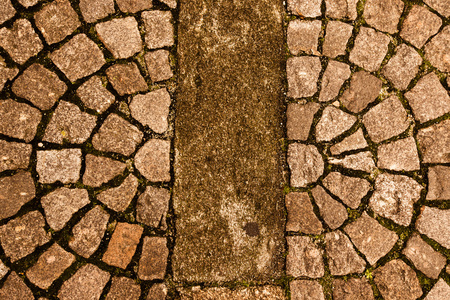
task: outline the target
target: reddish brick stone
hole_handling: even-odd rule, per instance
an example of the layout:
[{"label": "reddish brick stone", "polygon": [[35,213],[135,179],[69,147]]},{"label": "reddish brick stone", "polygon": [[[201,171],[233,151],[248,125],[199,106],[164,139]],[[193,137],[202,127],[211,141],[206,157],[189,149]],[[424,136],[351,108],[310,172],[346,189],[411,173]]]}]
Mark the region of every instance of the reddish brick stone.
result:
[{"label": "reddish brick stone", "polygon": [[107,250],[103,256],[102,260],[106,263],[120,268],[125,269],[131,261],[144,229],[140,226],[135,224],[122,223],[118,223],[112,236],[108,246]]}]

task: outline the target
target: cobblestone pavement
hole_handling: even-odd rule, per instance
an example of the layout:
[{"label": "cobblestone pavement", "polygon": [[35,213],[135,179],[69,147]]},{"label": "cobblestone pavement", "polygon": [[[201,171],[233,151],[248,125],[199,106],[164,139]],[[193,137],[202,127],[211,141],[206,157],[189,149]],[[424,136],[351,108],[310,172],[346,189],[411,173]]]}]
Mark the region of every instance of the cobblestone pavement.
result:
[{"label": "cobblestone pavement", "polygon": [[174,122],[177,97],[177,24],[179,9],[175,0],[0,0],[0,299],[268,299],[411,299],[450,300],[450,1],[444,0],[289,0],[285,3],[284,27],[286,31],[285,72],[285,138],[279,147],[285,154],[285,169],[288,179],[284,184],[286,223],[285,265],[281,276],[262,282],[231,281],[212,283],[175,281],[173,277],[172,256],[176,238],[176,219],[171,195],[174,181]]}]

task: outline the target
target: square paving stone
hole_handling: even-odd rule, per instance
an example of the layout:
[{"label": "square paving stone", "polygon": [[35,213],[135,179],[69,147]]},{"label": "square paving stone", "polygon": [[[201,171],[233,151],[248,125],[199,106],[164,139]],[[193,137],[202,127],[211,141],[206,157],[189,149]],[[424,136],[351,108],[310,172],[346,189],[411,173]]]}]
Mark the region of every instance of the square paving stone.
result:
[{"label": "square paving stone", "polygon": [[367,180],[360,178],[347,176],[342,174],[338,172],[330,172],[323,180],[323,185],[333,194],[338,197],[348,206],[353,209],[355,209],[359,207],[362,198],[367,194],[371,187],[371,184]]},{"label": "square paving stone", "polygon": [[93,23],[100,19],[102,19],[115,12],[114,4],[114,0],[80,0],[79,5],[80,10],[85,21],[89,23]]},{"label": "square paving stone", "polygon": [[115,177],[123,173],[126,167],[126,164],[116,160],[110,158],[98,156],[88,154],[86,155],[85,164],[86,164],[85,171],[83,177],[83,184],[95,187],[99,187],[104,183],[106,183],[111,180]]},{"label": "square paving stone", "polygon": [[167,288],[165,284],[157,283],[155,284],[153,284],[150,289],[147,297],[146,300],[165,300],[168,292]]},{"label": "square paving stone", "polygon": [[367,173],[372,173],[376,168],[374,160],[372,153],[368,151],[363,151],[365,152],[361,152],[354,154],[348,155],[341,159],[330,157],[328,160],[329,163],[341,166],[348,169],[363,171]]},{"label": "square paving stone", "polygon": [[332,198],[321,186],[317,185],[316,187],[312,189],[312,194],[314,198],[315,202],[319,209],[321,215],[326,224],[333,230],[341,226],[345,221],[348,217],[347,211],[343,205],[337,201]]},{"label": "square paving stone", "polygon": [[323,251],[314,243],[310,237],[306,236],[287,236],[286,238],[288,246],[288,254],[286,258],[286,271],[288,276],[298,277],[303,276],[311,278],[319,278],[324,276]]},{"label": "square paving stone", "polygon": [[343,22],[337,21],[329,21],[326,28],[325,38],[322,51],[323,55],[334,58],[340,55],[345,55],[347,43],[352,34],[353,28],[352,26]]},{"label": "square paving stone", "polygon": [[66,84],[58,78],[58,77],[55,73],[36,63],[27,68],[14,82],[12,86],[12,91],[18,96],[26,99],[42,110],[49,110],[61,96],[66,92],[67,88]]},{"label": "square paving stone", "polygon": [[68,0],[56,0],[46,5],[38,12],[34,15],[36,25],[43,35],[47,43],[51,44],[59,42],[76,30],[81,24],[77,14]]},{"label": "square paving stone", "polygon": [[113,19],[103,23],[99,23],[95,26],[99,39],[104,43],[106,47],[113,55],[115,59],[127,58],[132,56],[142,50],[142,42],[136,19],[133,17],[125,17],[127,18]]},{"label": "square paving stone", "polygon": [[290,282],[290,286],[291,300],[325,300],[323,291],[323,287],[316,281],[304,280],[294,280]]},{"label": "square paving stone", "polygon": [[12,272],[8,277],[4,283],[2,288],[0,290],[0,299],[17,300],[30,300],[35,299],[31,290],[15,272]]},{"label": "square paving stone", "polygon": [[376,29],[387,32],[393,34],[397,32],[397,26],[404,7],[404,3],[400,0],[367,0],[365,4],[364,11],[364,18],[367,23]]},{"label": "square paving stone", "polygon": [[108,300],[118,300],[122,299],[133,300],[138,300],[140,296],[141,292],[140,285],[136,284],[134,280],[129,278],[123,277],[113,277],[111,281],[111,286],[109,291],[105,299]]},{"label": "square paving stone", "polygon": [[432,8],[445,17],[450,17],[450,3],[446,2],[447,1],[435,0],[424,0],[424,2],[430,6]]},{"label": "square paving stone", "polygon": [[106,62],[102,52],[97,45],[84,34],[78,34],[60,48],[49,55],[51,59],[55,64],[68,78],[72,82],[89,75],[99,70]]},{"label": "square paving stone", "polygon": [[167,247],[167,242],[166,238],[162,237],[145,237],[144,239],[141,257],[139,261],[138,277],[142,280],[147,280],[164,279],[165,273],[166,273],[168,254],[169,256],[169,251]]},{"label": "square paving stone", "polygon": [[14,23],[11,29],[5,27],[0,29],[0,46],[6,50],[13,60],[19,64],[23,64],[31,57],[36,55],[43,49],[43,45],[39,37],[34,30],[31,24],[28,20],[24,19],[17,19]]},{"label": "square paving stone", "polygon": [[64,282],[61,288],[58,293],[58,298],[62,300],[84,300],[88,299],[93,300],[98,300],[102,293],[103,289],[109,280],[111,275],[107,272],[102,270],[96,266],[91,264],[87,264],[79,269],[73,276]]},{"label": "square paving stone", "polygon": [[26,104],[7,99],[8,100],[0,100],[0,115],[2,116],[0,119],[0,133],[11,137],[21,139],[29,143],[35,136],[37,129],[37,127],[41,120],[41,114],[39,110]]},{"label": "square paving stone", "polygon": [[146,11],[141,14],[144,23],[145,29],[145,41],[148,48],[153,49],[172,46],[174,43],[174,29],[172,23],[172,16],[171,12],[167,11],[162,11],[157,10],[153,11]]},{"label": "square paving stone", "polygon": [[433,35],[437,33],[442,24],[442,20],[438,16],[431,12],[425,7],[417,5],[414,5],[409,12],[408,16],[406,18],[403,22],[402,28],[400,32],[400,36],[404,39],[408,41],[417,48],[422,48],[428,39]]},{"label": "square paving stone", "polygon": [[446,166],[435,166],[428,169],[428,192],[426,198],[428,200],[450,200],[450,167]]},{"label": "square paving stone", "polygon": [[43,289],[48,289],[51,285],[75,260],[75,256],[72,254],[64,250],[62,247],[55,243],[44,253],[40,256],[35,265],[26,271],[26,275],[31,282],[37,286]]},{"label": "square paving stone", "polygon": [[287,7],[288,11],[295,15],[296,15],[307,17],[317,17],[321,15],[321,0],[287,0]]},{"label": "square paving stone", "polygon": [[295,140],[306,141],[309,135],[314,116],[320,108],[319,104],[312,102],[308,102],[304,104],[294,103],[288,104],[286,113],[287,119],[286,128],[287,126],[287,137],[291,140]]},{"label": "square paving stone", "polygon": [[397,171],[411,171],[420,170],[420,163],[415,139],[412,137],[398,140],[389,143],[380,145],[377,150],[378,160],[377,167],[381,169],[387,169]]},{"label": "square paving stone", "polygon": [[157,139],[150,139],[140,148],[136,154],[135,159],[135,165],[138,170],[144,177],[153,182],[166,182],[171,180],[170,169],[170,141],[163,140]]},{"label": "square paving stone", "polygon": [[316,142],[330,141],[337,137],[346,131],[350,129],[357,120],[357,117],[349,114],[335,107],[330,105],[325,108],[319,121],[315,128],[316,138]]},{"label": "square paving stone", "polygon": [[122,12],[129,13],[136,13],[142,10],[146,10],[152,8],[152,0],[116,0],[116,2]]},{"label": "square paving stone", "polygon": [[289,23],[287,30],[287,41],[288,47],[292,55],[297,55],[302,52],[304,52],[307,54],[313,54],[317,55],[318,53],[317,49],[318,45],[318,41],[321,30],[322,23],[318,20],[310,21],[306,21],[295,19]]},{"label": "square paving stone", "polygon": [[427,300],[436,300],[449,299],[450,297],[450,286],[441,278],[440,278],[437,283],[436,283],[428,294],[424,299]]},{"label": "square paving stone", "polygon": [[6,218],[10,217],[17,213],[23,205],[31,200],[35,197],[35,189],[34,182],[30,173],[24,171],[20,171],[14,175],[0,178],[0,199],[2,199],[0,214],[0,220]]},{"label": "square paving stone", "polygon": [[425,58],[429,60],[432,65],[442,72],[450,72],[450,60],[449,56],[450,50],[450,42],[449,44],[450,36],[450,25],[447,25],[443,30],[431,39],[431,41],[426,44],[425,49]]},{"label": "square paving stone", "polygon": [[169,51],[165,50],[159,50],[155,51],[148,52],[145,56],[145,60],[148,72],[150,77],[153,82],[163,81],[169,79],[174,76],[170,66],[169,57]]},{"label": "square paving stone", "polygon": [[151,186],[147,186],[145,192],[139,196],[136,208],[136,220],[139,222],[151,227],[158,228],[161,224],[161,228],[166,226],[166,216],[169,208],[170,192],[163,188],[156,188]]},{"label": "square paving stone", "polygon": [[382,73],[386,76],[389,81],[393,83],[395,87],[401,90],[406,89],[411,81],[416,75],[419,69],[419,67],[422,63],[422,59],[418,53],[411,47],[405,44],[401,44],[397,49],[396,53],[383,68]]},{"label": "square paving stone", "polygon": [[96,124],[97,117],[81,111],[77,105],[62,100],[58,105],[53,114],[50,123],[48,124],[43,137],[43,140],[48,142],[61,144],[66,141],[72,144],[83,144],[89,137]]},{"label": "square paving stone", "polygon": [[441,122],[419,130],[417,135],[417,139],[419,144],[419,149],[422,154],[422,163],[450,163],[450,120],[443,120]]},{"label": "square paving stone", "polygon": [[330,271],[331,275],[335,276],[339,276],[346,275],[353,273],[362,273],[366,266],[365,260],[360,257],[357,253],[349,239],[345,234],[338,230],[336,231],[325,234],[325,241],[326,245],[325,249],[327,254]]},{"label": "square paving stone", "polygon": [[101,77],[97,76],[93,76],[81,85],[77,90],[77,94],[86,107],[95,110],[99,113],[103,113],[115,100],[114,95],[106,89],[104,85]]},{"label": "square paving stone", "polygon": [[122,64],[116,64],[108,68],[106,71],[108,78],[112,85],[119,95],[132,94],[139,92],[143,92],[148,90],[148,86],[145,80],[142,76],[136,64],[133,61],[132,63]]},{"label": "square paving stone", "polygon": [[19,69],[14,67],[13,68],[9,68],[7,67],[3,57],[1,55],[0,58],[0,92],[2,91],[4,87],[7,82],[12,80],[15,78],[19,71]]},{"label": "square paving stone", "polygon": [[326,10],[326,15],[329,17],[340,19],[346,19],[355,20],[357,17],[357,6],[358,0],[325,0]]},{"label": "square paving stone", "polygon": [[112,188],[102,192],[98,196],[97,194],[97,199],[103,203],[109,208],[119,212],[125,211],[131,202],[135,195],[137,191],[138,184],[138,179],[134,176],[131,173],[122,183],[120,186]]},{"label": "square paving stone", "polygon": [[382,81],[378,78],[365,71],[358,71],[352,75],[349,88],[344,91],[340,100],[343,106],[350,111],[354,113],[358,113],[365,109],[367,105],[376,100],[379,95],[381,91],[382,85]]},{"label": "square paving stone", "polygon": [[330,147],[330,151],[332,155],[337,155],[347,151],[362,149],[368,147],[367,141],[365,139],[363,132],[361,128],[359,128],[356,132],[345,138],[340,142]]},{"label": "square paving stone", "polygon": [[312,96],[316,93],[317,89],[317,81],[322,68],[319,57],[311,57],[303,56],[301,57],[292,57],[288,58],[286,68],[288,84],[288,97],[299,98]]},{"label": "square paving stone", "polygon": [[81,165],[81,149],[64,149],[62,150],[51,150],[37,151],[37,163],[36,170],[39,176],[39,182],[44,183],[53,183],[59,181],[65,184],[70,183],[74,183],[78,181],[80,175]]},{"label": "square paving stone", "polygon": [[446,209],[441,209],[433,207],[424,206],[421,210],[421,213],[416,222],[416,229],[422,234],[424,234],[437,242],[447,249],[450,249],[450,210]]},{"label": "square paving stone", "polygon": [[16,11],[11,3],[11,0],[0,0],[0,25],[6,21],[10,19],[15,15]]},{"label": "square paving stone", "polygon": [[50,240],[51,235],[45,231],[44,227],[45,225],[45,221],[42,215],[37,211],[32,211],[22,216],[17,218],[0,227],[0,242],[6,256],[10,257],[12,263],[32,253],[37,247],[46,243]]},{"label": "square paving stone", "polygon": [[319,97],[319,101],[323,102],[332,100],[337,97],[342,86],[345,81],[350,77],[351,73],[350,68],[347,64],[331,60],[330,60],[326,69],[323,75],[321,86],[321,91]]},{"label": "square paving stone", "polygon": [[8,142],[0,139],[0,173],[6,170],[25,169],[28,167],[30,161],[30,157],[32,150],[32,146],[28,144],[12,142]]},{"label": "square paving stone", "polygon": [[366,278],[348,278],[347,280],[339,279],[333,279],[333,300],[374,300],[373,292],[370,284]]},{"label": "square paving stone", "polygon": [[285,198],[285,202],[287,210],[287,214],[286,231],[290,231],[299,232],[307,234],[320,234],[323,230],[322,224],[316,215],[315,215],[311,201],[307,193],[293,192],[287,194]]},{"label": "square paving stone", "polygon": [[287,160],[291,173],[290,184],[295,187],[304,187],[311,183],[315,182],[323,173],[324,169],[324,162],[322,157],[317,148],[313,145],[306,145],[298,143],[294,143],[289,145],[288,150],[288,155]]},{"label": "square paving stone", "polygon": [[365,27],[361,27],[360,31],[356,37],[354,47],[350,53],[349,60],[359,66],[371,72],[377,71],[381,65],[382,62],[388,51],[388,46],[390,42],[390,38],[386,35],[373,29]]}]

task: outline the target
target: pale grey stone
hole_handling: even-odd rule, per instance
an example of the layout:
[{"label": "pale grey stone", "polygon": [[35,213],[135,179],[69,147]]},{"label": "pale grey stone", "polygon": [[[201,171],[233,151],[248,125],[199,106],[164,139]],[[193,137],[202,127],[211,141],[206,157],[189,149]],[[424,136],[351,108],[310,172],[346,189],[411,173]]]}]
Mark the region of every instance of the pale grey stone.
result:
[{"label": "pale grey stone", "polygon": [[330,147],[330,151],[332,155],[338,155],[344,152],[349,151],[361,149],[368,147],[367,141],[366,141],[361,128],[356,131],[356,132],[345,138],[340,142]]},{"label": "pale grey stone", "polygon": [[318,53],[317,49],[318,45],[318,41],[321,30],[322,23],[318,20],[310,21],[305,21],[297,19],[290,21],[287,30],[287,43],[291,54],[296,55],[304,51],[307,54],[313,54],[317,55]]},{"label": "pale grey stone", "polygon": [[169,254],[169,250],[167,247],[167,239],[164,237],[145,237],[143,243],[143,248],[141,257],[139,261],[138,277],[142,280],[147,280],[164,279],[166,271],[167,265],[167,261]]},{"label": "pale grey stone", "polygon": [[366,266],[366,262],[358,255],[349,239],[345,234],[338,230],[336,231],[325,234],[326,251],[331,275],[338,276],[346,275],[354,273],[362,273]]},{"label": "pale grey stone", "polygon": [[0,25],[11,18],[15,15],[16,11],[11,3],[11,0],[0,0]]},{"label": "pale grey stone", "polygon": [[321,15],[321,0],[287,0],[287,9],[293,14],[306,17],[317,17]]},{"label": "pale grey stone", "polygon": [[4,276],[9,272],[9,268],[0,260],[0,280],[3,279]]},{"label": "pale grey stone", "polygon": [[311,57],[303,56],[301,57],[294,57],[288,58],[286,68],[288,84],[288,96],[295,98],[309,97],[314,95],[317,90],[317,81],[322,68],[319,57]]},{"label": "pale grey stone", "polygon": [[17,300],[31,300],[35,299],[31,290],[30,289],[17,274],[13,271],[8,277],[4,283],[2,288],[0,290],[0,299]]},{"label": "pale grey stone", "polygon": [[345,81],[350,77],[351,73],[350,68],[347,64],[339,62],[332,60],[330,60],[322,78],[321,89],[319,97],[319,101],[323,102],[332,100],[337,97],[342,86]]},{"label": "pale grey stone", "polygon": [[446,2],[448,1],[434,0],[424,0],[425,3],[442,15],[447,18],[450,17],[450,3]]},{"label": "pale grey stone", "polygon": [[298,277],[305,276],[311,278],[319,278],[324,276],[323,251],[316,245],[314,243],[310,237],[306,236],[287,236],[286,238],[288,246],[288,254],[286,258],[286,271],[288,276]]},{"label": "pale grey stone", "polygon": [[440,33],[433,37],[430,42],[425,45],[425,58],[429,60],[430,63],[442,72],[450,72],[450,59],[449,55],[450,51],[450,43],[448,42],[450,38],[450,25],[448,25],[442,29]]},{"label": "pale grey stone", "polygon": [[81,85],[77,90],[77,94],[80,98],[83,103],[89,108],[95,110],[99,113],[103,113],[115,100],[115,97],[107,90],[103,84],[102,79],[98,76],[93,76]]},{"label": "pale grey stone", "polygon": [[367,105],[376,100],[379,95],[381,91],[382,85],[382,81],[378,78],[365,71],[358,71],[352,75],[349,88],[344,91],[340,100],[343,106],[349,110],[354,113],[358,113],[365,109]]},{"label": "pale grey stone", "polygon": [[382,73],[393,83],[395,87],[401,90],[406,89],[411,81],[416,75],[419,69],[419,67],[422,63],[422,59],[418,53],[411,47],[405,44],[401,44],[397,49],[396,53],[382,69]]},{"label": "pale grey stone", "polygon": [[408,41],[417,48],[422,48],[423,46],[430,37],[437,33],[442,24],[442,20],[438,16],[431,12],[425,7],[417,5],[414,5],[409,12],[408,16],[406,18],[403,22],[402,28],[400,34],[402,38]]},{"label": "pale grey stone", "polygon": [[404,3],[400,0],[367,0],[365,4],[364,11],[364,18],[367,23],[376,29],[387,32],[393,34],[397,32],[397,26],[404,7]]},{"label": "pale grey stone", "polygon": [[163,140],[157,139],[151,139],[142,146],[136,154],[135,159],[135,165],[139,172],[145,177],[149,180],[155,182],[161,182],[170,181],[171,177],[170,172],[170,141]]},{"label": "pale grey stone", "polygon": [[449,299],[450,297],[450,287],[441,277],[433,287],[428,294],[424,299],[427,300],[442,300]]},{"label": "pale grey stone", "polygon": [[292,186],[297,187],[304,187],[311,183],[315,182],[323,173],[324,169],[324,162],[322,156],[314,145],[307,145],[296,143],[289,145],[288,150],[288,156],[287,161],[289,165],[291,172],[291,177],[290,182]]},{"label": "pale grey stone", "polygon": [[342,19],[346,19],[355,20],[357,17],[357,6],[358,0],[325,0],[326,10],[326,15],[333,18]]},{"label": "pale grey stone", "polygon": [[13,175],[0,178],[0,199],[2,200],[1,205],[2,209],[0,211],[0,219],[2,219],[10,217],[17,213],[23,205],[31,200],[35,197],[35,187],[33,179],[30,172],[20,171]]},{"label": "pale grey stone", "polygon": [[108,78],[112,85],[119,95],[133,94],[139,92],[143,92],[148,90],[148,86],[145,80],[142,76],[137,66],[134,62],[123,64],[118,63],[108,68],[106,71]]},{"label": "pale grey stone", "polygon": [[139,285],[132,279],[124,277],[113,277],[111,281],[111,286],[109,291],[105,299],[106,300],[118,300],[122,299],[131,300],[138,300],[141,293],[141,289]]},{"label": "pale grey stone", "polygon": [[125,163],[105,157],[90,155],[92,154],[87,154],[85,160],[85,171],[83,177],[83,184],[95,187],[98,187],[107,182],[111,180],[115,177],[123,173],[126,167]]},{"label": "pale grey stone", "polygon": [[338,21],[329,21],[326,28],[325,38],[322,51],[323,55],[334,58],[340,55],[345,55],[348,41],[352,34],[353,28],[352,26],[346,23]]},{"label": "pale grey stone", "polygon": [[290,286],[291,300],[325,300],[323,291],[323,287],[316,281],[304,280],[294,280],[290,282]]},{"label": "pale grey stone", "polygon": [[417,135],[417,139],[419,144],[419,149],[422,154],[422,163],[450,163],[450,120],[444,120],[440,122],[419,130]]},{"label": "pale grey stone", "polygon": [[366,180],[361,178],[346,176],[338,172],[330,172],[323,180],[323,184],[330,192],[338,197],[348,206],[353,209],[355,209],[359,207],[362,198],[367,194],[371,187],[371,184]]},{"label": "pale grey stone", "polygon": [[315,130],[316,134],[316,141],[321,142],[326,141],[330,141],[343,133],[352,127],[355,122],[357,121],[357,117],[349,114],[335,107],[330,105],[325,108],[323,112],[319,122],[316,126]]},{"label": "pale grey stone", "polygon": [[32,150],[32,146],[28,144],[12,142],[8,142],[0,139],[0,173],[6,170],[25,169],[28,167],[30,161],[30,157]]},{"label": "pale grey stone", "polygon": [[152,8],[152,0],[116,0],[116,2],[120,10],[125,13],[136,13],[142,10],[146,10]]},{"label": "pale grey stone", "polygon": [[446,166],[435,166],[429,168],[428,173],[428,192],[426,198],[428,200],[450,200],[450,167]]},{"label": "pale grey stone", "polygon": [[425,206],[421,211],[421,213],[416,223],[416,229],[422,234],[426,235],[440,244],[445,248],[450,249],[450,210],[448,210]]},{"label": "pale grey stone", "polygon": [[317,103],[311,102],[304,103],[306,104],[294,103],[288,104],[287,111],[286,110],[287,121],[286,125],[287,129],[287,135],[288,139],[304,141],[308,138],[313,120],[315,115],[321,106]]},{"label": "pale grey stone", "polygon": [[163,11],[156,10],[152,11],[146,11],[141,14],[144,23],[145,29],[145,41],[147,46],[151,49],[153,49],[171,46],[174,44],[174,29],[172,23],[172,14],[168,11]]},{"label": "pale grey stone", "polygon": [[113,188],[107,190],[100,193],[97,197],[98,201],[99,200],[111,209],[120,212],[125,211],[131,202],[135,195],[137,191],[138,183],[139,185],[137,178],[131,174],[123,181],[123,182],[120,186]]},{"label": "pale grey stone", "polygon": [[149,52],[145,56],[145,60],[148,72],[150,77],[153,82],[157,82],[169,79],[174,76],[170,66],[169,57],[169,51],[165,50],[158,50]]},{"label": "pale grey stone", "polygon": [[162,227],[162,229],[166,229],[166,216],[169,208],[170,192],[163,188],[156,188],[151,186],[147,186],[145,192],[141,194],[138,200],[136,208],[136,220],[141,223],[155,228]]},{"label": "pale grey stone", "polygon": [[415,139],[412,136],[407,138],[398,140],[385,144],[380,145],[377,150],[378,158],[377,167],[381,169],[387,169],[397,171],[411,171],[420,170],[420,163]]},{"label": "pale grey stone", "polygon": [[114,5],[114,0],[80,0],[79,7],[85,21],[89,23],[95,22],[100,19],[102,19],[115,12]]},{"label": "pale grey stone", "polygon": [[5,84],[15,78],[19,71],[19,69],[14,67],[11,68],[7,67],[2,56],[0,56],[0,93],[3,89]]},{"label": "pale grey stone", "polygon": [[355,278],[353,277],[346,280],[342,279],[333,279],[333,300],[375,300],[373,293],[371,285],[365,277],[359,278]]},{"label": "pale grey stone", "polygon": [[365,27],[361,27],[359,33],[356,37],[354,47],[350,53],[349,60],[354,63],[368,71],[373,72],[378,70],[382,62],[388,51],[388,47],[390,40],[388,36],[380,32],[378,32],[373,29]]},{"label": "pale grey stone", "polygon": [[365,152],[361,152],[354,154],[348,155],[341,159],[331,157],[328,159],[329,163],[342,166],[342,167],[350,169],[363,171],[368,173],[372,173],[376,168],[372,153],[368,151],[363,151]]},{"label": "pale grey stone", "polygon": [[312,194],[322,217],[325,222],[332,230],[336,229],[342,225],[348,217],[347,211],[343,205],[337,201],[332,198],[321,186],[317,185],[316,187],[312,189]]},{"label": "pale grey stone", "polygon": [[37,151],[37,163],[36,170],[39,175],[39,182],[44,183],[52,183],[59,181],[65,184],[70,183],[74,183],[78,181],[80,175],[81,165],[81,149],[64,149],[62,150],[51,150]]}]

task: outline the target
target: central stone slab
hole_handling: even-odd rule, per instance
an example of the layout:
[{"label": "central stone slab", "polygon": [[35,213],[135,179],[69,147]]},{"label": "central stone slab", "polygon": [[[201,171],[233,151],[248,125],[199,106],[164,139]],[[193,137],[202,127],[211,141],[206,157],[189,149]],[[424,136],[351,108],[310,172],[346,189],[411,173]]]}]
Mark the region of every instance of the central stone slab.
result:
[{"label": "central stone slab", "polygon": [[180,7],[178,37],[179,71],[179,86],[176,103],[175,148],[175,180],[173,196],[176,221],[176,238],[172,264],[175,280],[193,282],[219,282],[239,280],[254,281],[264,281],[281,276],[284,263],[284,209],[282,187],[282,158],[280,141],[282,137],[283,58],[282,3],[276,0],[181,0]]}]

